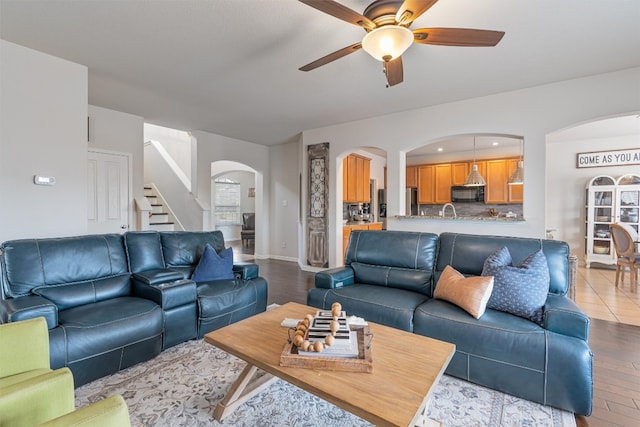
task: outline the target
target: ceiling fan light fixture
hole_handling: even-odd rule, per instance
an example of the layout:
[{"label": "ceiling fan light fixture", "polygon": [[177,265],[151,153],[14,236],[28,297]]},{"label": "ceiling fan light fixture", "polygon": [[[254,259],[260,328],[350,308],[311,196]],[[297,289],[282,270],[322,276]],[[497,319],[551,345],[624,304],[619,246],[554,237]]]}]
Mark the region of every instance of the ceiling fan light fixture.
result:
[{"label": "ceiling fan light fixture", "polygon": [[375,59],[383,62],[387,62],[396,59],[402,55],[414,41],[414,35],[408,28],[397,25],[386,25],[374,29],[366,34],[362,41],[362,48]]}]

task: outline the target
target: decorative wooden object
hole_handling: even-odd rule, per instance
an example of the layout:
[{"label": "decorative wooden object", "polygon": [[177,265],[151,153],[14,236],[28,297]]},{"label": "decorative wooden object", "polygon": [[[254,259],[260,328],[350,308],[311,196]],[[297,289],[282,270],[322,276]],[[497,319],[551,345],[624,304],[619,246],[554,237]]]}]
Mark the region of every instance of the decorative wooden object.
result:
[{"label": "decorative wooden object", "polygon": [[321,369],[333,371],[373,372],[373,362],[371,349],[373,336],[370,331],[368,325],[355,329],[357,333],[358,349],[359,350],[357,359],[349,358],[314,356],[312,357],[299,355],[297,347],[290,342],[286,343],[280,357],[280,366],[295,367],[313,369]]}]

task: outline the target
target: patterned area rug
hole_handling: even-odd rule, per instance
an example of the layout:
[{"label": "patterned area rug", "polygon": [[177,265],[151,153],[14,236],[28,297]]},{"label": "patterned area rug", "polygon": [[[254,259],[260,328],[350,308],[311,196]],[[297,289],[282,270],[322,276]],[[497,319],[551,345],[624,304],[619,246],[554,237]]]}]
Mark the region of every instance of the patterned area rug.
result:
[{"label": "patterned area rug", "polygon": [[[76,389],[76,407],[83,406],[114,394],[122,394],[128,405],[133,426],[271,426],[275,427],[288,426],[370,426],[371,424],[281,380],[274,382],[270,387],[241,406],[221,424],[212,419],[213,410],[246,365],[243,361],[199,340],[181,344],[170,349],[153,359]],[[444,376],[435,389],[429,413],[431,418],[441,421],[444,426],[542,426],[567,427],[576,425],[573,414],[513,397],[448,376]]]}]

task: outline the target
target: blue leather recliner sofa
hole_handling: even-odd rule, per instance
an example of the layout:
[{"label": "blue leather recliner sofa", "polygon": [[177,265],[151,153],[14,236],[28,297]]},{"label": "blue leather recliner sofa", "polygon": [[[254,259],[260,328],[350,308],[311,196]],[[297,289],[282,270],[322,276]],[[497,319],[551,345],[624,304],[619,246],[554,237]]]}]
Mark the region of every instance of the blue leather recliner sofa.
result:
[{"label": "blue leather recliner sofa", "polygon": [[[328,310],[336,300],[349,315],[360,316],[370,321],[456,344],[456,352],[446,371],[450,375],[519,397],[588,416],[592,409],[592,353],[588,343],[589,319],[567,295],[570,287],[570,253],[567,243],[552,240],[445,233],[440,234],[394,231],[354,231],[351,235],[345,258],[345,266],[316,273],[315,288],[310,290],[307,297],[308,305]],[[541,324],[505,312],[489,309],[477,320],[455,304],[433,298],[434,289],[444,268],[449,265],[466,276],[481,276],[485,259],[503,246],[509,249],[515,265],[540,248],[545,255],[550,275],[549,289]]]},{"label": "blue leather recliner sofa", "polygon": [[0,322],[4,323],[42,316],[46,319],[49,330],[51,367],[55,369],[66,366],[72,370],[76,387],[154,357],[164,349],[185,341],[202,337],[205,333],[266,310],[267,281],[258,275],[258,265],[242,264],[232,266],[236,278],[196,283],[190,279],[206,244],[210,244],[218,253],[225,248],[222,232],[158,232],[152,231],[56,238],[12,240],[0,245],[0,264],[2,268],[2,299],[0,303]]}]

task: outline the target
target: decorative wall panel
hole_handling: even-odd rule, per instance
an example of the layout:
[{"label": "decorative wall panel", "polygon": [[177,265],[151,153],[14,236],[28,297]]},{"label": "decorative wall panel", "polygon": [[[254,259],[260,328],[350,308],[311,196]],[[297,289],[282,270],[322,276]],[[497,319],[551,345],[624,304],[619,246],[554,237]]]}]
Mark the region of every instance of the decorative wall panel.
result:
[{"label": "decorative wall panel", "polygon": [[309,184],[309,201],[307,211],[307,264],[316,267],[328,267],[328,220],[327,216],[328,212],[329,150],[329,143],[322,143],[308,146]]}]

